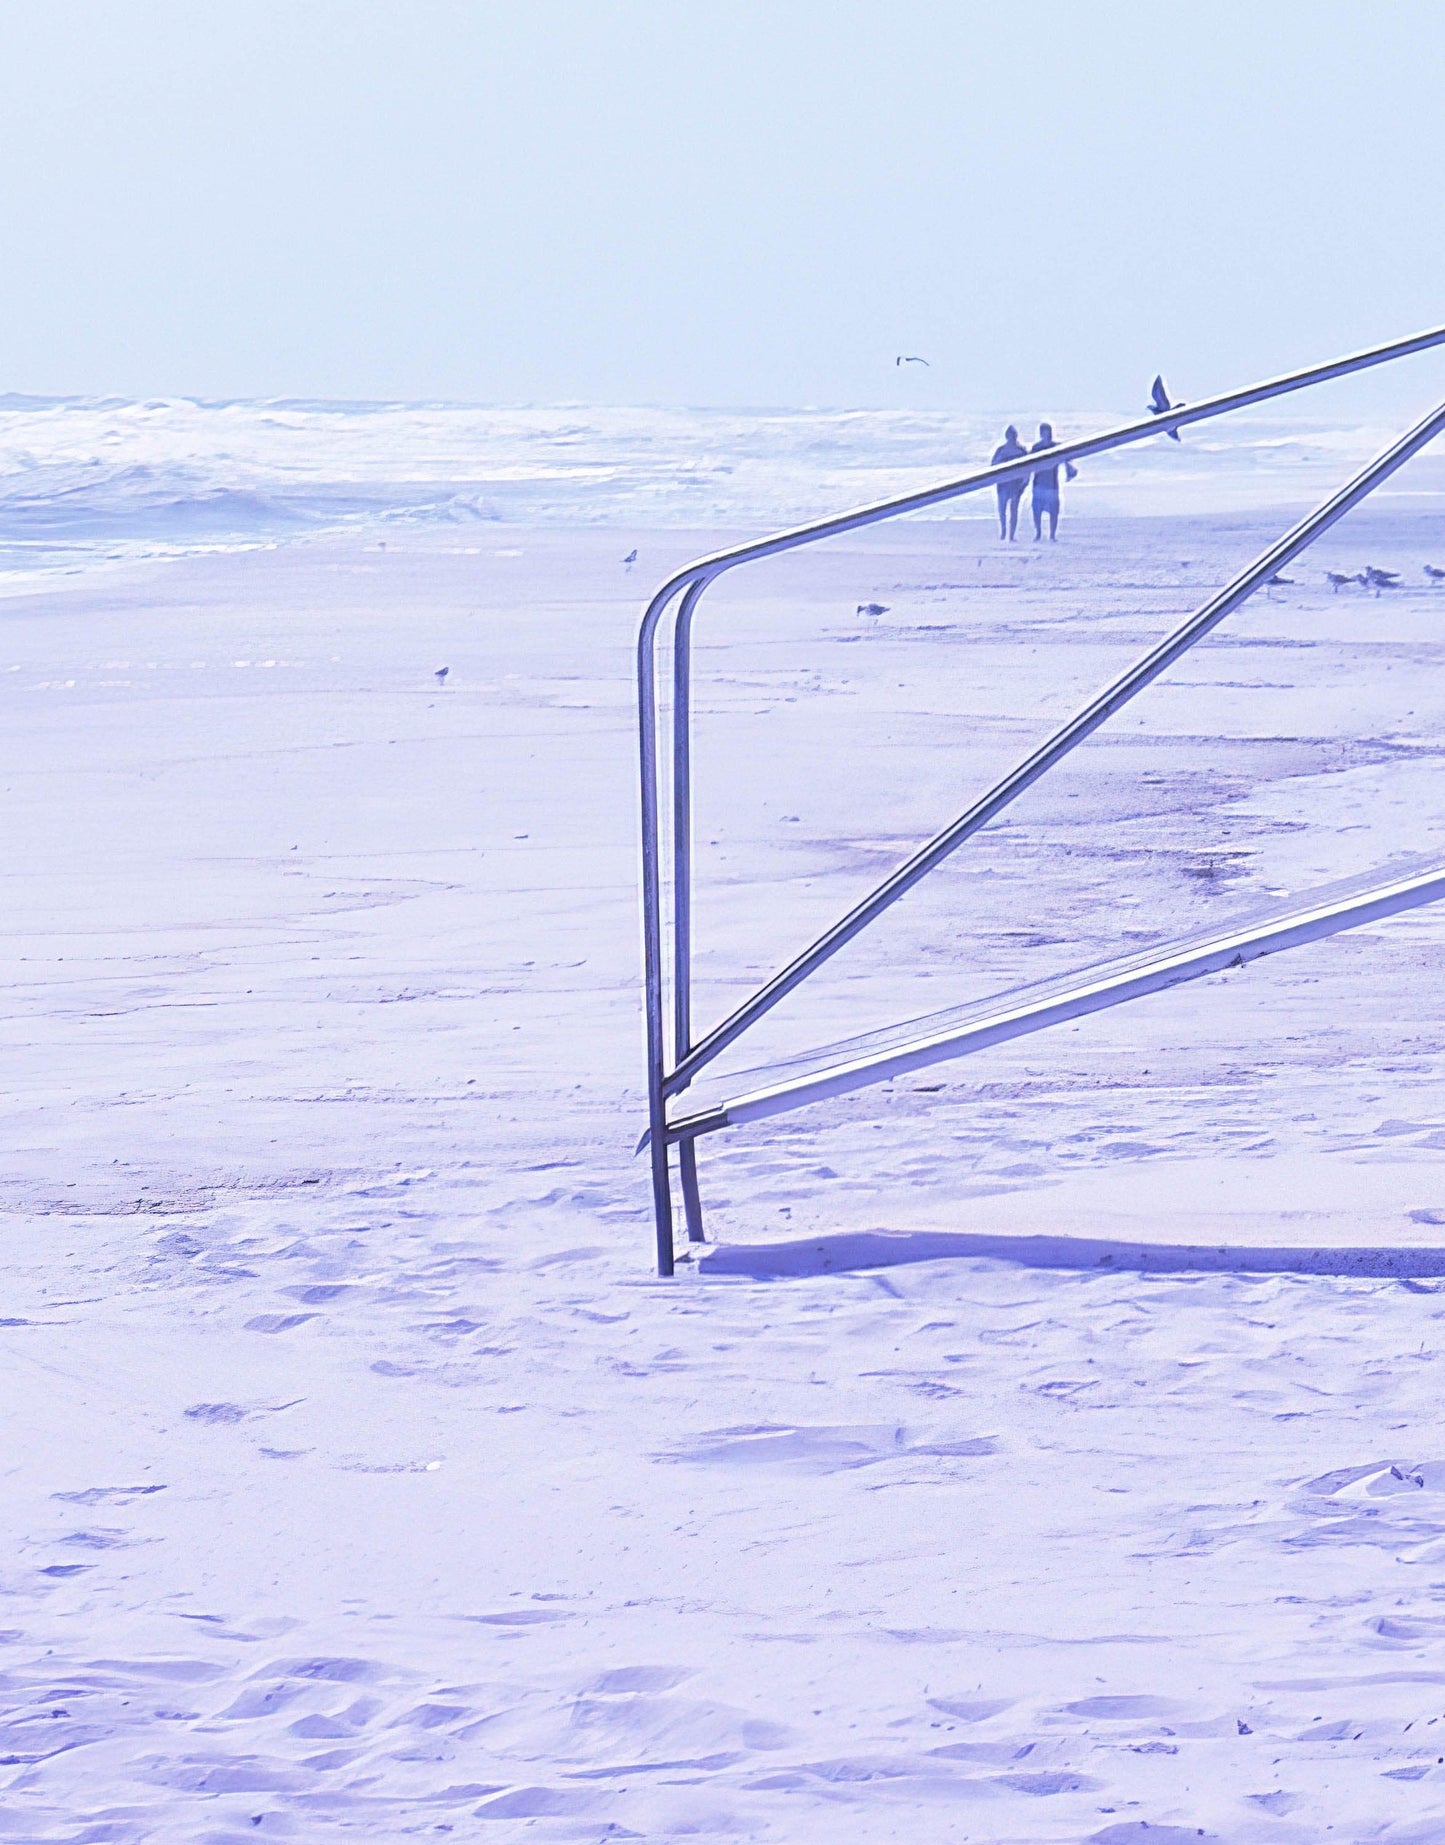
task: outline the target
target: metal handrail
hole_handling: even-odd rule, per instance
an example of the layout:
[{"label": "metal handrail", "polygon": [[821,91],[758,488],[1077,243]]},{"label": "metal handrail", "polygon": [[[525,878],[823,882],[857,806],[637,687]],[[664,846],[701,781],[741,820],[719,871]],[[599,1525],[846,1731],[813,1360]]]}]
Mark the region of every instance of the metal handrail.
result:
[{"label": "metal handrail", "polygon": [[[1040,465],[1037,453],[916,492],[863,507],[696,560],[668,579],[649,600],[639,630],[637,656],[641,785],[643,920],[650,1149],[659,1274],[672,1274],[673,1256],[666,1102],[689,1079],[679,1077],[682,1064],[691,1057],[690,1074],[701,1066],[690,1040],[691,823],[690,818],[690,628],[699,598],[711,581],[733,568],[1027,476]],[[1439,328],[1132,423],[1047,450],[1047,465],[1084,458],[1444,344],[1445,328]],[[684,592],[676,629],[674,665],[674,1021],[677,1068],[668,1072],[663,986],[656,637],[662,618],[679,592]],[[783,996],[775,980],[703,1041],[708,1046],[727,1028],[729,1043]],[[896,887],[898,873],[846,918],[850,939],[910,886]],[[779,976],[791,976],[788,991],[840,946],[831,931]],[[687,1142],[680,1154],[689,1233],[700,1236],[695,1169]]]}]

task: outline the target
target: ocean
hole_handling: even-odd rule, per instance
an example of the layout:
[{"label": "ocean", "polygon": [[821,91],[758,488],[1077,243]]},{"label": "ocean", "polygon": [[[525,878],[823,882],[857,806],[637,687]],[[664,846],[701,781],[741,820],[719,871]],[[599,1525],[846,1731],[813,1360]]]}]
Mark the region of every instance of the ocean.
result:
[{"label": "ocean", "polygon": [[[770,529],[943,480],[986,462],[1007,418],[1001,413],[544,407],[494,408],[436,403],[83,399],[0,396],[0,589],[22,589],[36,578],[113,562],[291,543],[313,536],[375,526],[464,533],[491,526]],[[1240,414],[1089,462],[1069,491],[1070,514],[1224,514],[1307,504],[1327,493],[1398,431],[1393,422],[1338,424]],[[1423,456],[1386,488],[1383,499],[1445,497],[1445,456]],[[1048,413],[1061,440],[1130,419],[1122,411]],[[991,518],[990,495],[959,500],[953,517]],[[1028,433],[1039,416],[1010,415]]]}]

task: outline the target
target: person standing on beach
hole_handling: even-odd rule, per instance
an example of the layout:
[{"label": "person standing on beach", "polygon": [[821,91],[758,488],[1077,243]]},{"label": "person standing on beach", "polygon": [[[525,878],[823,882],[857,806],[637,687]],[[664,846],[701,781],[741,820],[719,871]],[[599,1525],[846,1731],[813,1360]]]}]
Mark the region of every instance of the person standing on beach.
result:
[{"label": "person standing on beach", "polygon": [[[1044,517],[1048,519],[1050,541],[1055,541],[1060,507],[1060,493],[1058,481],[1059,463],[1055,462],[1052,466],[1040,466],[1032,474],[1032,510],[1036,542],[1041,539]],[[1045,422],[1040,424],[1038,441],[1030,452],[1036,453],[1055,447],[1055,440],[1051,425]]]},{"label": "person standing on beach", "polygon": [[[1025,489],[1025,478],[1022,476],[1001,484],[996,488],[1001,540],[1015,540],[1019,506]],[[1019,439],[1017,428],[1010,424],[1006,429],[1004,441],[993,453],[991,464],[995,466],[1021,458],[1029,452]]]}]

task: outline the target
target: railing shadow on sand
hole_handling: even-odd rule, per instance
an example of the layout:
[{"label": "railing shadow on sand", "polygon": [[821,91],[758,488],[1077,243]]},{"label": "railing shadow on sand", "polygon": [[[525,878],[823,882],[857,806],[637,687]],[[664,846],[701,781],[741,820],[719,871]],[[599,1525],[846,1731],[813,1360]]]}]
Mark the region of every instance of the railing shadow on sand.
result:
[{"label": "railing shadow on sand", "polygon": [[998,1260],[1027,1268],[1105,1274],[1112,1272],[1270,1274],[1399,1279],[1445,1277],[1445,1241],[1438,1246],[1275,1246],[1234,1242],[1169,1243],[1083,1236],[996,1234],[973,1232],[875,1230],[842,1232],[772,1243],[731,1243],[698,1251],[694,1266],[701,1276],[757,1281],[775,1281],[866,1272],[952,1260]]}]

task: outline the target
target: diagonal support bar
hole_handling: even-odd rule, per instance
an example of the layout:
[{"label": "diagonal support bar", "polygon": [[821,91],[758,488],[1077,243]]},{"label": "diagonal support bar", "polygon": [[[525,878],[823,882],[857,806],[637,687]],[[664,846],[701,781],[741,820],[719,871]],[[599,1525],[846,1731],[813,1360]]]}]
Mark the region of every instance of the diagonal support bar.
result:
[{"label": "diagonal support bar", "polygon": [[873,1055],[847,1060],[822,1071],[763,1087],[713,1108],[677,1119],[668,1132],[673,1140],[688,1140],[705,1133],[776,1115],[968,1054],[1278,952],[1358,927],[1445,898],[1445,867],[1222,935],[1209,941],[1171,950],[1113,973],[1097,970],[1061,991],[1001,1007],[958,1028],[933,1033]]},{"label": "diagonal support bar", "polygon": [[665,1096],[685,1088],[697,1073],[957,849],[1238,608],[1267,581],[1445,429],[1444,404],[1382,452],[1341,489],[1267,549],[1219,593],[1085,706],[1052,736],[752,996],[683,1055],[664,1084]]},{"label": "diagonal support bar", "polygon": [[[654,595],[645,612],[638,639],[640,726],[644,742],[642,769],[644,784],[651,782],[651,812],[657,813],[656,723],[646,707],[656,701],[653,666],[657,629],[668,606],[681,590],[685,593],[675,626],[674,777],[674,1003],[683,1014],[690,1008],[691,968],[690,937],[691,846],[688,753],[690,745],[689,655],[691,620],[699,598],[713,580],[731,569],[908,513],[923,511],[988,487],[1026,478],[1037,464],[1032,456],[1022,461],[991,466],[906,496],[865,506],[696,560],[667,580]],[[1091,457],[1445,344],[1445,328],[1437,328],[1226,393],[1062,445],[1049,452],[1053,461],[1068,461]],[[648,896],[647,858],[661,853],[656,827],[644,824],[644,925],[649,1041],[662,1045],[662,924],[659,887]],[[685,1034],[674,1035],[674,1062],[691,1047]],[[649,790],[643,786],[644,817],[649,810]]]}]

